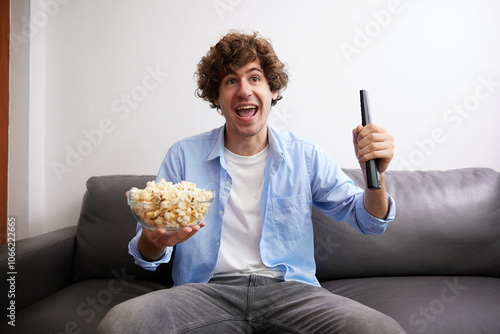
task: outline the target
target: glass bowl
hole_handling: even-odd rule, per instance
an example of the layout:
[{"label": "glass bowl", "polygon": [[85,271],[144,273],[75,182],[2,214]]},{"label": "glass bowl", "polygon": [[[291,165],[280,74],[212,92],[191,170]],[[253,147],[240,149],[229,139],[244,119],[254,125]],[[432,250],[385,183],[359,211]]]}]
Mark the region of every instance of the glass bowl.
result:
[{"label": "glass bowl", "polygon": [[177,231],[185,227],[189,227],[197,225],[204,221],[208,214],[215,199],[215,192],[211,190],[207,190],[212,194],[210,200],[202,201],[194,201],[188,202],[180,200],[164,200],[160,202],[146,201],[137,202],[133,200],[135,191],[131,190],[126,193],[127,198],[127,202],[135,219],[144,227],[153,230],[159,228],[163,228],[168,231]]}]

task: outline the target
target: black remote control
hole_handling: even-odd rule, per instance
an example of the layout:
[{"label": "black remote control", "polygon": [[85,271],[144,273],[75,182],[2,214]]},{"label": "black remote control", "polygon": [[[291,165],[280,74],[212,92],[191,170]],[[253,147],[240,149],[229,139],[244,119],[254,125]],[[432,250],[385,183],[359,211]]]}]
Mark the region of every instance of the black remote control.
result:
[{"label": "black remote control", "polygon": [[[370,160],[366,162],[366,169],[367,185],[369,189],[380,189],[381,187],[378,169],[376,160]],[[360,90],[360,98],[362,121],[362,125],[364,126],[371,123],[371,117],[369,108],[368,93],[364,90]]]}]

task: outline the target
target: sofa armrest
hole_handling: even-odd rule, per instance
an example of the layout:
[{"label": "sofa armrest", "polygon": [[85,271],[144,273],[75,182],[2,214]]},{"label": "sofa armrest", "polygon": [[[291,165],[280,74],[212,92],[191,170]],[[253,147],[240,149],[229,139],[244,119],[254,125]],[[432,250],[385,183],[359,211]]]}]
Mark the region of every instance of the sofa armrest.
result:
[{"label": "sofa armrest", "polygon": [[[15,268],[9,268],[9,245],[7,244],[0,245],[0,290],[5,296],[2,296],[1,309],[5,310],[13,299],[17,311],[63,288],[72,282],[72,268],[76,238],[76,226],[71,226],[38,236],[15,241]],[[5,318],[5,312],[2,312],[0,317]],[[9,298],[4,298],[11,291]],[[16,274],[7,274],[12,272]],[[11,245],[10,250],[13,250]]]}]

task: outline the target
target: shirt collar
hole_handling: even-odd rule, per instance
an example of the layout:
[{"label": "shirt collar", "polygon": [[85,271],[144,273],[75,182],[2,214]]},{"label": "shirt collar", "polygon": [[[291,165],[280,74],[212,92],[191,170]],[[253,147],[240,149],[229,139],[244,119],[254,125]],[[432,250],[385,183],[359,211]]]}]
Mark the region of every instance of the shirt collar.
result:
[{"label": "shirt collar", "polygon": [[207,159],[207,161],[212,160],[218,157],[223,159],[224,153],[224,135],[225,125],[224,125],[220,127],[218,131],[217,140],[216,140],[212,150]]},{"label": "shirt collar", "polygon": [[277,138],[275,135],[275,131],[272,127],[268,126],[268,141],[269,153],[271,156],[273,163],[273,169],[276,170],[284,158],[284,155]]}]

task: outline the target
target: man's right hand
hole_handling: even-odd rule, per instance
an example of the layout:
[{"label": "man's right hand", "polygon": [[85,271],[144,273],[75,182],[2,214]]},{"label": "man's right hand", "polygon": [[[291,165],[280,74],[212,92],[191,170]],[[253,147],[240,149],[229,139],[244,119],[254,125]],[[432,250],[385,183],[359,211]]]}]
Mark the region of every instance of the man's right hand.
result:
[{"label": "man's right hand", "polygon": [[174,232],[165,230],[164,228],[159,228],[155,230],[150,230],[144,227],[142,230],[141,236],[139,237],[138,246],[140,252],[144,259],[150,261],[155,261],[161,258],[165,252],[167,246],[174,246],[187,240],[200,230],[205,225],[205,221],[200,224],[190,227],[184,227],[183,229]]}]

